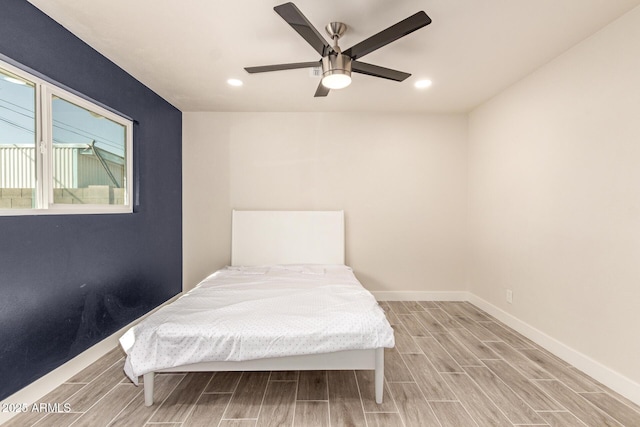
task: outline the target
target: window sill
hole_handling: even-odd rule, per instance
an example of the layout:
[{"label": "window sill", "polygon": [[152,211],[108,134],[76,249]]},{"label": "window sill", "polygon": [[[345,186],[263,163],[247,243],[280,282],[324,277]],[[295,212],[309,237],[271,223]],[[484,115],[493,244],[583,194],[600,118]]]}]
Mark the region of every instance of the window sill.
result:
[{"label": "window sill", "polygon": [[84,206],[76,208],[62,207],[52,207],[48,209],[0,209],[0,216],[28,216],[51,215],[77,215],[100,214],[129,214],[134,212],[131,206],[114,207],[106,209],[104,206]]}]

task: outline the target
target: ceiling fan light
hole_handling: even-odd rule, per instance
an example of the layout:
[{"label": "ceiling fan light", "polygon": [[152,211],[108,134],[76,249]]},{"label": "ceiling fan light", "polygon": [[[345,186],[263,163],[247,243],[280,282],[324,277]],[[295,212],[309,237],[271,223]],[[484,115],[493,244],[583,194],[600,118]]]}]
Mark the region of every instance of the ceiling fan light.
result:
[{"label": "ceiling fan light", "polygon": [[350,85],[351,81],[351,57],[341,54],[333,54],[322,58],[322,66],[323,72],[322,85],[330,89],[341,89]]},{"label": "ceiling fan light", "polygon": [[331,74],[325,75],[322,80],[322,85],[330,89],[341,89],[346,87],[350,85],[351,81],[350,75],[345,73],[343,74],[340,70],[336,70]]}]

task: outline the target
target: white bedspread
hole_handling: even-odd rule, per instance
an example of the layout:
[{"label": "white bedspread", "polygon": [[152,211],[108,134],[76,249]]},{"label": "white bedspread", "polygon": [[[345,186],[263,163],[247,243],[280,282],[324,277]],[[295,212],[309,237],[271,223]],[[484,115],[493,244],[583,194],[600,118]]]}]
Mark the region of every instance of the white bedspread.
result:
[{"label": "white bedspread", "polygon": [[289,265],[260,267],[228,267],[213,274],[175,302],[159,310],[126,332],[119,341],[126,352],[125,373],[137,384],[138,376],[157,370],[206,361],[235,361],[394,346],[393,331],[374,297],[358,282],[350,268],[342,265]]}]

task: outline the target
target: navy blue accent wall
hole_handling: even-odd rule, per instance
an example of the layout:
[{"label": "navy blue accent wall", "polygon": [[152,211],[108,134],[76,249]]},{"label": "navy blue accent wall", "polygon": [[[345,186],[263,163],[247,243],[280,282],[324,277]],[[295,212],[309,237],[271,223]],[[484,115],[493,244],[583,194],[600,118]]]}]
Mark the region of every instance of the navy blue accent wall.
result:
[{"label": "navy blue accent wall", "polygon": [[67,361],[181,291],[182,282],[181,143],[182,113],[156,94],[24,0],[2,0],[0,19],[0,53],[135,119],[134,137],[136,205],[134,214],[0,217],[0,401]]}]

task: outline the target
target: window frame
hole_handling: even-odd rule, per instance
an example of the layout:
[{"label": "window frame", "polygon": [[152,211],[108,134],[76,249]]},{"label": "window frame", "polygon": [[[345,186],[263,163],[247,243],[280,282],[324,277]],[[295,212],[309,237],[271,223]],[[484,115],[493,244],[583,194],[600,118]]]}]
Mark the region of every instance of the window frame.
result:
[{"label": "window frame", "polygon": [[[34,190],[34,203],[35,207],[14,209],[0,208],[0,216],[49,215],[72,214],[120,214],[133,212],[133,120],[123,115],[119,114],[80,94],[74,93],[57,84],[45,80],[7,62],[0,58],[0,68],[18,76],[34,84],[35,88],[35,131],[36,135],[34,144],[36,179],[36,184]],[[124,204],[120,205],[94,204],[68,204],[54,203],[53,160],[53,125],[52,108],[54,96],[64,100],[88,111],[93,112],[125,127],[125,169]]]}]

